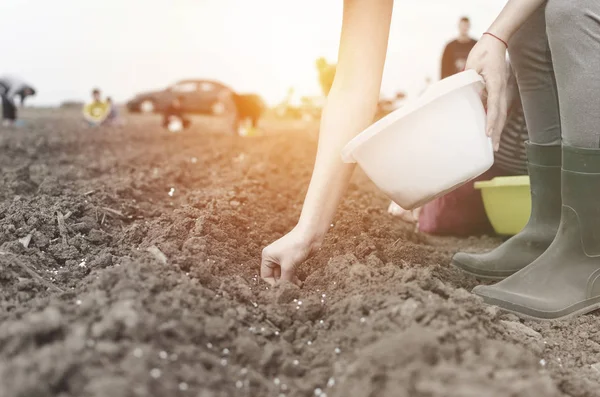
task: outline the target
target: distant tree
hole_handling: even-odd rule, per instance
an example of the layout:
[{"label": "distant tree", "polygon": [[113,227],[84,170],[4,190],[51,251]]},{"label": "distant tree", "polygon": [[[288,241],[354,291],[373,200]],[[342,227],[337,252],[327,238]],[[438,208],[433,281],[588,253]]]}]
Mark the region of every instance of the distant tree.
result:
[{"label": "distant tree", "polygon": [[321,57],[316,60],[316,67],[318,72],[319,78],[319,82],[323,93],[326,97],[328,95],[331,89],[334,79],[336,71],[336,64],[329,64],[324,57]]}]

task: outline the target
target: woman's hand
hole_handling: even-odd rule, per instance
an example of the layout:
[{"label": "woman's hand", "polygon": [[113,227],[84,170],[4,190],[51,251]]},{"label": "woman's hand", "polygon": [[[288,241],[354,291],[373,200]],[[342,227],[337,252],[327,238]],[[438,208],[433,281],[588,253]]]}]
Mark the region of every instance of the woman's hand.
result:
[{"label": "woman's hand", "polygon": [[508,74],[508,69],[506,59],[506,46],[498,39],[488,35],[484,35],[471,51],[467,60],[466,69],[472,69],[477,72],[484,78],[485,82],[487,101],[486,105],[487,109],[487,113],[486,134],[493,139],[494,150],[498,151],[500,138],[507,116],[507,107],[506,98]]},{"label": "woman's hand", "polygon": [[306,260],[320,247],[322,239],[314,237],[312,233],[304,231],[298,226],[281,238],[263,249],[262,253],[261,270],[261,277],[267,282],[272,285],[276,284],[279,280],[285,280],[300,285],[301,283],[295,273],[296,267]]}]

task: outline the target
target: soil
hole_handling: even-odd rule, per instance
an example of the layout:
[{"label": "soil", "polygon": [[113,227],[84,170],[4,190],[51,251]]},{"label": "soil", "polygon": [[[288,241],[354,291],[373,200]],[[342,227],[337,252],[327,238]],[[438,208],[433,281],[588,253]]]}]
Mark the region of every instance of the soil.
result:
[{"label": "soil", "polygon": [[316,146],[314,134],[279,123],[265,126],[268,136],[243,139],[219,133],[219,126],[209,121],[196,122],[191,130],[180,134],[166,133],[152,117],[130,117],[125,127],[90,129],[82,125],[77,116],[53,110],[26,114],[27,127],[0,133],[0,397],[257,396],[428,396],[599,396],[600,372],[591,366],[600,361],[600,319],[596,313],[563,322],[529,322],[486,305],[469,292],[477,282],[447,265],[456,250],[486,250],[500,242],[490,237],[462,239],[436,238],[419,233],[385,213],[389,201],[358,171],[322,249],[301,267],[302,289],[288,283],[271,288],[258,276],[261,249],[295,225],[311,172]]}]

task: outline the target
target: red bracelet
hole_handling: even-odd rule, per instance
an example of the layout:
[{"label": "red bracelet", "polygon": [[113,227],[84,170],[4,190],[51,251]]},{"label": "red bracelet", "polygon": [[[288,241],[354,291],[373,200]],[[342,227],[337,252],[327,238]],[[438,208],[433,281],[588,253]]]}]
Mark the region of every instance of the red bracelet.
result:
[{"label": "red bracelet", "polygon": [[482,34],[484,35],[488,35],[492,37],[493,37],[503,43],[506,47],[508,50],[508,46],[507,42],[495,35],[489,32],[486,32]]}]

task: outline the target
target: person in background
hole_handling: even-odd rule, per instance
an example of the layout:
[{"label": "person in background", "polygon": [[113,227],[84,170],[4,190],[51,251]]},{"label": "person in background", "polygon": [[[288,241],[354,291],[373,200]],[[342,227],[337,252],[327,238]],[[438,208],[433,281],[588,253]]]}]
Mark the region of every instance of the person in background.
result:
[{"label": "person in background", "polygon": [[191,121],[185,116],[182,104],[183,98],[181,97],[174,97],[171,102],[166,108],[163,114],[163,127],[169,129],[172,122],[180,122],[183,129],[187,129],[191,125]]},{"label": "person in background", "polygon": [[90,126],[99,126],[103,124],[109,115],[110,111],[110,104],[106,101],[102,101],[101,96],[101,91],[95,87],[92,92],[92,101],[84,106],[83,112],[83,116]]},{"label": "person in background", "polygon": [[477,41],[469,36],[471,24],[469,18],[465,16],[460,19],[458,24],[459,34],[457,38],[446,45],[442,58],[441,73],[441,77],[442,79],[463,71],[465,68],[467,58],[471,50],[476,45]]},{"label": "person in background", "polygon": [[11,76],[2,76],[0,79],[0,95],[2,102],[3,126],[13,126],[17,120],[17,107],[15,103],[15,98],[20,96],[21,105],[23,105],[26,98],[35,95],[36,93],[35,89],[30,85],[19,79]]},{"label": "person in background", "polygon": [[109,112],[107,117],[105,121],[105,124],[114,125],[118,125],[120,124],[119,115],[118,109],[111,97],[107,97],[106,102],[109,108]]}]

